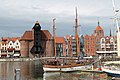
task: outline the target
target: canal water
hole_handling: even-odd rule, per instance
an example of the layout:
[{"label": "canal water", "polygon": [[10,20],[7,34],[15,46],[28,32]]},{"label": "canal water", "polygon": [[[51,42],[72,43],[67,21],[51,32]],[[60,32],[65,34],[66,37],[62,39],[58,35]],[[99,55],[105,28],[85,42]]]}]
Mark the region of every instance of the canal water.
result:
[{"label": "canal water", "polygon": [[[79,72],[63,73],[58,72],[44,73],[42,71],[41,65],[39,61],[27,61],[23,62],[0,62],[0,80],[112,80],[112,78],[107,76],[106,74],[102,73],[101,74],[97,73],[93,73]],[[19,73],[15,73],[16,68],[17,69],[20,69]]]}]

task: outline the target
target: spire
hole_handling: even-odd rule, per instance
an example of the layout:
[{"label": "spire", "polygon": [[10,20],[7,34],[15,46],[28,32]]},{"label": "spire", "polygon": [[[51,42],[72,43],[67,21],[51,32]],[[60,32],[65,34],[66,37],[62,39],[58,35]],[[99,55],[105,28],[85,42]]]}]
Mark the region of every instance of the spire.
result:
[{"label": "spire", "polygon": [[100,26],[99,19],[98,17],[98,26]]},{"label": "spire", "polygon": [[111,28],[110,31],[110,36],[112,36],[111,32]]}]

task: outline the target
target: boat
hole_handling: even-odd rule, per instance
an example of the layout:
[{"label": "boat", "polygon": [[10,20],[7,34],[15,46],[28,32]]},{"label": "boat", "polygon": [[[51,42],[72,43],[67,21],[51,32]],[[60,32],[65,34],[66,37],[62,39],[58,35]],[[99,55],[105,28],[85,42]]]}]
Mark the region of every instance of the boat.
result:
[{"label": "boat", "polygon": [[[113,65],[113,64],[110,66],[109,67],[106,63],[105,65],[101,67],[103,72],[107,73],[109,76],[116,77],[120,77],[120,69],[116,66]],[[112,1],[114,14],[114,19],[116,24],[117,30],[117,46],[118,52],[118,56],[120,56],[120,32],[118,20],[119,18],[118,19],[118,14],[119,10],[116,9],[115,5],[115,1],[113,0]]]},{"label": "boat", "polygon": [[70,65],[58,66],[45,65],[44,64],[43,70],[46,72],[69,72],[74,71],[81,70],[82,67],[80,66],[74,66]]},{"label": "boat", "polygon": [[[59,64],[59,62],[56,66],[56,64],[45,64],[43,67],[44,72],[70,72],[77,71],[90,68],[90,66],[89,68],[87,64],[86,66],[84,65],[75,63],[67,64]],[[55,63],[57,62],[52,62]]]},{"label": "boat", "polygon": [[[44,72],[56,72],[54,71],[58,72],[56,71],[67,72],[81,70],[84,68],[85,68],[85,64],[83,63],[84,64],[79,64],[73,60],[71,61],[74,62],[69,64],[69,63],[60,62],[62,61],[56,59],[58,58],[56,51],[56,36],[55,29],[56,31],[55,22],[56,19],[54,17],[53,22],[53,45],[54,55],[55,59],[52,61],[48,61],[47,64],[44,64],[43,67]],[[77,30],[78,28],[78,23],[77,18],[78,20],[77,16],[78,18],[77,13],[77,7],[76,10],[76,20],[75,18],[76,27],[75,28],[76,32],[75,37],[76,35],[76,56],[77,58],[79,53],[80,53],[79,49],[80,51],[79,47],[78,34],[77,32],[79,31]]]},{"label": "boat", "polygon": [[109,67],[107,66],[103,66],[105,67],[101,67],[102,71],[106,73],[108,75],[112,77],[120,77],[120,69],[115,66],[111,66]]}]

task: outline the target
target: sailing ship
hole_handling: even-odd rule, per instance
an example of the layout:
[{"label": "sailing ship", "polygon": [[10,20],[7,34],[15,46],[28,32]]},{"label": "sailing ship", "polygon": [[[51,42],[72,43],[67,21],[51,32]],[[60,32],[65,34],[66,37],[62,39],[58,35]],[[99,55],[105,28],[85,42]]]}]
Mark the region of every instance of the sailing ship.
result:
[{"label": "sailing ship", "polygon": [[[108,67],[105,63],[105,65],[101,67],[103,72],[107,73],[109,76],[116,77],[120,77],[120,68],[113,66],[115,65],[109,66]],[[112,0],[113,5],[114,17],[117,28],[117,46],[118,52],[118,56],[120,56],[120,29],[118,23],[118,19],[117,15],[119,11],[120,10],[115,9],[115,2],[116,1]]]},{"label": "sailing ship", "polygon": [[[60,60],[58,60],[58,57],[56,55],[56,41],[55,36],[56,38],[55,29],[56,31],[55,24],[55,20],[56,20],[54,17],[53,22],[53,33],[54,47],[54,51],[55,59],[51,61],[48,61],[47,64],[44,64],[43,69],[45,72],[49,72],[53,71],[51,72],[56,71],[67,72],[72,71],[83,70],[81,69],[85,68],[84,64],[79,64],[72,59],[72,63],[65,63],[64,59],[65,60],[64,58],[62,64]],[[77,11],[77,7],[76,10],[76,14],[75,25],[76,23],[75,28],[75,32],[76,46],[76,56],[77,58],[80,52],[79,49],[80,51],[79,47],[79,43],[78,32],[78,24]]]}]

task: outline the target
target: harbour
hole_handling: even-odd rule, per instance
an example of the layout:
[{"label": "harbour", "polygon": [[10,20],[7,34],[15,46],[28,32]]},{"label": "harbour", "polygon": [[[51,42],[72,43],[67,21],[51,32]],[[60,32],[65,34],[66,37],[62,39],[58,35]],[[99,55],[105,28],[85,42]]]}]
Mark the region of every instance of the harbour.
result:
[{"label": "harbour", "polygon": [[[61,72],[51,72],[45,73],[41,72],[41,65],[37,59],[36,61],[32,61],[16,62],[1,62],[0,65],[0,79],[3,80],[80,80],[78,79],[83,80],[96,80],[100,79],[105,80],[109,79],[107,80],[112,80],[112,77],[108,76],[106,75],[108,74],[102,73],[98,73],[94,72],[96,73],[90,72],[84,72],[80,71],[67,73]],[[15,75],[15,69],[20,69],[20,79],[14,79],[16,78]]]},{"label": "harbour", "polygon": [[[52,17],[46,24],[50,21],[52,21],[52,26],[52,31],[41,22],[43,21],[35,19],[37,20],[36,21],[33,26],[29,30],[25,30],[25,31],[21,33],[22,35],[18,37],[4,37],[6,36],[1,37],[0,42],[0,80],[115,80],[120,79],[120,37],[119,16],[119,11],[115,3],[116,2],[115,0],[111,0],[112,6],[113,11],[114,29],[116,26],[115,33],[110,29],[109,34],[110,35],[105,35],[105,33],[104,28],[106,27],[101,27],[101,21],[99,17],[97,20],[97,24],[91,32],[91,34],[86,33],[82,35],[80,31],[79,33],[79,29],[82,31],[79,27],[81,27],[81,22],[79,26],[79,21],[82,22],[82,19],[78,20],[81,18],[80,10],[82,12],[81,6],[76,5],[76,8],[74,4],[74,15],[74,21],[73,19],[73,15],[69,14],[70,15],[66,15],[72,18],[70,19],[62,20],[62,33],[59,34],[64,34],[64,36],[58,36],[58,34],[60,27],[57,26],[61,20],[59,18],[61,17]],[[70,26],[69,27],[73,26],[73,31],[69,31],[66,27],[63,28],[63,26],[67,26],[63,23],[67,23],[65,22],[69,22]],[[36,9],[43,9],[42,7],[40,8],[35,8],[33,5],[32,9],[37,11],[38,12],[40,12]],[[89,30],[88,26],[90,27],[88,24],[86,29],[84,24],[84,30],[88,29]],[[49,12],[49,10],[45,8],[45,12]],[[59,14],[53,12],[56,16]],[[64,11],[60,11],[60,13],[64,13]],[[61,15],[64,19],[66,17],[62,15]],[[106,23],[112,26],[113,26],[112,24],[108,23]],[[72,7],[67,10],[72,10]],[[67,29],[70,34],[67,34]],[[52,12],[48,13],[52,15]],[[110,8],[109,6],[108,9]],[[104,26],[103,23],[102,24]]]}]

